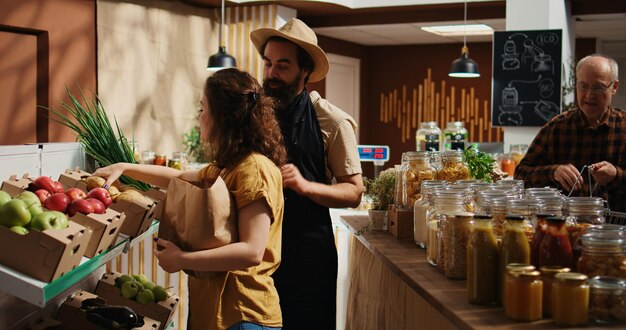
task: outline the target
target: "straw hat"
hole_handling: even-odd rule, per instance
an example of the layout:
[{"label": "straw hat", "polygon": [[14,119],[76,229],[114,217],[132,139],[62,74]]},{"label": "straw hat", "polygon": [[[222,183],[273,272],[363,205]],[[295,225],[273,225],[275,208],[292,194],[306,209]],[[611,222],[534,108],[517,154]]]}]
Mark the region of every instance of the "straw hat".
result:
[{"label": "straw hat", "polygon": [[255,30],[250,33],[250,39],[260,54],[263,47],[269,38],[276,36],[284,38],[294,43],[302,48],[310,55],[313,60],[315,67],[309,78],[310,82],[315,82],[324,79],[329,69],[329,61],[325,53],[317,44],[317,38],[313,30],[306,25],[305,23],[295,18],[290,20],[278,29],[268,28],[262,28]]}]

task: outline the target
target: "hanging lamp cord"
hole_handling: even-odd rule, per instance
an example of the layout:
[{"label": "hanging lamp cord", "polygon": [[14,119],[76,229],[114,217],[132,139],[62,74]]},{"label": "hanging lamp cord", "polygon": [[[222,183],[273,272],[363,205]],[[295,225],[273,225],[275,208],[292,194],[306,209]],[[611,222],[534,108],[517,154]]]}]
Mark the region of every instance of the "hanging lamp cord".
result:
[{"label": "hanging lamp cord", "polygon": [[220,22],[219,39],[219,44],[220,48],[224,47],[222,35],[223,34],[224,16],[224,14],[225,0],[222,0],[221,3],[221,18]]}]

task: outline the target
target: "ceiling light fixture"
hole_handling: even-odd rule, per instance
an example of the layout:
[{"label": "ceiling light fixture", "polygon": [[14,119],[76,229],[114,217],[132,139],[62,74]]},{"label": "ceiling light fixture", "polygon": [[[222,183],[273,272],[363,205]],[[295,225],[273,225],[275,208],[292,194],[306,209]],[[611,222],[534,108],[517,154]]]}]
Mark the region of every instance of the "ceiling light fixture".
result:
[{"label": "ceiling light fixture", "polygon": [[235,58],[227,53],[225,45],[224,45],[222,36],[224,27],[224,0],[221,0],[221,15],[219,35],[219,49],[217,53],[209,57],[208,63],[207,70],[213,72],[226,68],[232,67],[236,67],[236,62]]},{"label": "ceiling light fixture", "polygon": [[494,31],[493,27],[483,24],[470,24],[466,25],[452,25],[430,26],[425,26],[421,27],[422,30],[431,33],[441,36],[446,37],[469,35],[477,36],[480,35],[492,35]]},{"label": "ceiling light fixture", "polygon": [[[451,77],[460,78],[476,78],[480,76],[477,63],[469,58],[469,51],[466,45],[466,33],[464,33],[463,38],[463,44],[462,53],[461,57],[457,59],[452,62],[450,71],[448,75]],[[467,22],[467,0],[464,3],[464,26]]]}]

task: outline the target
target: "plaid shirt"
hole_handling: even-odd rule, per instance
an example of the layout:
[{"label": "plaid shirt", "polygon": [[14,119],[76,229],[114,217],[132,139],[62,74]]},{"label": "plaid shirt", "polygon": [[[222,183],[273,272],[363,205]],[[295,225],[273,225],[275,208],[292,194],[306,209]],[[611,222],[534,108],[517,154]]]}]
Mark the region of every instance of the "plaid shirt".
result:
[{"label": "plaid shirt", "polygon": [[[626,167],[626,112],[610,107],[608,112],[595,130],[590,128],[581,109],[573,109],[556,116],[541,129],[530,146],[525,156],[515,170],[515,178],[524,180],[526,187],[538,187],[551,186],[563,189],[554,178],[555,165],[572,163],[580,172],[584,165],[589,165],[602,161],[608,161],[617,168],[617,174],[615,180],[606,185],[598,185],[593,192],[593,197],[602,197],[609,202],[609,208],[613,211],[626,212],[626,177],[624,171]],[[588,168],[584,170],[580,179],[584,181],[584,186],[582,190],[573,192],[571,196],[589,196]],[[562,191],[567,195],[570,191]]]}]

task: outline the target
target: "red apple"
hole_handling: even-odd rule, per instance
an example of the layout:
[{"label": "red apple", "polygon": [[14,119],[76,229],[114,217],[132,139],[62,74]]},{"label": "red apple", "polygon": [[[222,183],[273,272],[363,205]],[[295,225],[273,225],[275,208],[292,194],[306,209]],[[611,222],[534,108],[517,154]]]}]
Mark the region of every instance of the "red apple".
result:
[{"label": "red apple", "polygon": [[108,190],[104,188],[100,187],[96,187],[89,191],[87,195],[87,198],[94,198],[100,201],[104,204],[105,207],[109,207],[112,202],[112,199]]},{"label": "red apple", "polygon": [[99,200],[94,198],[87,198],[85,200],[92,204],[94,210],[93,213],[101,214],[105,213],[106,208],[104,204]]},{"label": "red apple", "polygon": [[87,214],[92,213],[94,212],[94,208],[92,204],[88,201],[83,199],[78,199],[71,202],[70,203],[67,209],[67,212],[70,217],[74,216],[77,213]]},{"label": "red apple", "polygon": [[46,176],[41,176],[33,180],[29,186],[29,190],[34,191],[41,189],[45,189],[46,190],[52,194],[56,192],[56,188],[54,184],[54,182],[50,177]]},{"label": "red apple", "polygon": [[60,182],[56,181],[53,181],[54,189],[55,187],[55,192],[62,193],[65,191],[63,186]]},{"label": "red apple", "polygon": [[78,199],[83,199],[87,198],[87,193],[82,190],[78,188],[70,188],[64,193],[69,197],[70,201],[70,202],[75,200]]},{"label": "red apple", "polygon": [[51,193],[48,191],[44,189],[39,189],[34,192],[37,196],[42,204],[43,206],[44,204],[46,199],[51,196]]},{"label": "red apple", "polygon": [[57,211],[61,212],[65,212],[68,207],[69,203],[70,205],[70,200],[68,196],[63,193],[54,193],[46,199],[44,203],[44,207],[49,210]]}]

